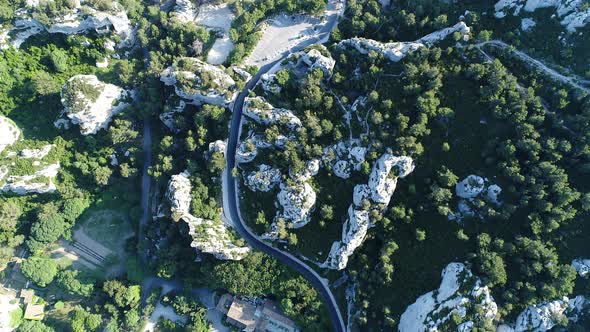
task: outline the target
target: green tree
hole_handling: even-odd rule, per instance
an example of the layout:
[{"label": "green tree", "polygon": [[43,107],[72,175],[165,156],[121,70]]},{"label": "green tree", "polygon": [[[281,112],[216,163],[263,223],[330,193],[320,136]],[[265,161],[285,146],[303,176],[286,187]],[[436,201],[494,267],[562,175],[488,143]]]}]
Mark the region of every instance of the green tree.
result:
[{"label": "green tree", "polygon": [[23,261],[21,269],[23,274],[29,279],[39,286],[44,287],[51,283],[58,272],[57,267],[57,262],[51,258],[32,256]]}]

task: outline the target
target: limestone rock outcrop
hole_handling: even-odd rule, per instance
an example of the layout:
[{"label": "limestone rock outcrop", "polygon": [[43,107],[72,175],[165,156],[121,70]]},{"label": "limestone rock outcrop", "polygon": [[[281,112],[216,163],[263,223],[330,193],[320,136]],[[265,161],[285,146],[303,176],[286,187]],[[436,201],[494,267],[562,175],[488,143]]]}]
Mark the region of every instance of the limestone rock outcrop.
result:
[{"label": "limestone rock outcrop", "polygon": [[447,331],[446,323],[450,321],[452,315],[456,314],[463,319],[459,326],[458,331],[472,331],[468,328],[474,326],[474,322],[488,321],[493,322],[498,314],[498,308],[487,286],[483,286],[480,279],[474,275],[464,264],[455,262],[447,265],[442,273],[442,280],[438,289],[427,293],[421,296],[411,305],[407,307],[400,319],[398,328],[399,332],[430,331]]},{"label": "limestone rock outcrop", "polygon": [[282,183],[280,187],[281,189],[277,197],[280,206],[280,210],[277,215],[278,218],[282,218],[286,221],[289,228],[299,228],[305,226],[310,220],[310,215],[316,201],[316,193],[308,182],[300,183],[294,182],[289,184]]},{"label": "limestone rock outcrop", "polygon": [[226,260],[239,260],[244,258],[249,253],[250,248],[246,246],[242,246],[236,243],[236,239],[229,227],[219,220],[210,220],[193,216],[190,212],[191,198],[191,191],[190,174],[186,171],[173,176],[168,184],[166,195],[167,200],[170,207],[171,216],[174,221],[184,221],[187,225],[189,229],[189,234],[192,238],[191,246],[200,252],[214,255],[217,259]]},{"label": "limestone rock outcrop", "polygon": [[[19,151],[9,151],[0,161],[0,192],[10,192],[20,195],[26,195],[32,193],[42,194],[55,192],[57,188],[54,182],[60,168],[60,165],[57,159],[47,155],[56,147],[53,145],[46,145],[42,147],[34,149],[23,149]],[[21,171],[25,168],[26,172]],[[16,169],[17,162],[19,166]]]},{"label": "limestone rock outcrop", "polygon": [[0,115],[0,133],[2,133],[0,136],[0,153],[6,148],[13,145],[22,135],[21,131],[15,123],[10,119],[6,117]]},{"label": "limestone rock outcrop", "polygon": [[569,32],[572,33],[576,31],[576,29],[584,27],[590,22],[590,9],[584,0],[499,0],[495,5],[495,17],[499,18],[503,18],[510,14],[516,16],[520,16],[523,10],[529,13],[535,12],[537,9],[548,8],[554,8],[561,25]]},{"label": "limestone rock outcrop", "polygon": [[468,39],[471,31],[469,27],[464,22],[460,22],[451,27],[436,31],[421,38],[413,42],[396,42],[384,43],[369,39],[357,37],[349,39],[343,40],[337,45],[340,47],[350,47],[355,48],[360,54],[367,54],[372,51],[382,54],[391,61],[397,62],[404,58],[409,53],[417,50],[422,47],[429,46],[444,39],[455,32],[461,33],[464,39]]},{"label": "limestone rock outcrop", "polygon": [[409,157],[403,156],[397,157],[387,153],[382,156],[378,159],[371,172],[368,184],[372,192],[371,199],[377,203],[388,204],[395,190],[397,182],[397,178],[403,178],[412,172],[414,168],[413,160]]},{"label": "limestone rock outcrop", "polygon": [[285,124],[292,130],[296,129],[302,126],[301,120],[289,110],[281,108],[275,108],[262,97],[246,97],[244,103],[243,114],[258,123],[267,125],[274,124]]},{"label": "limestone rock outcrop", "polygon": [[[69,79],[62,88],[61,99],[64,109],[63,113],[72,123],[80,126],[80,131],[82,135],[96,134],[101,129],[105,129],[111,121],[113,116],[121,112],[129,105],[126,101],[132,98],[133,93],[123,89],[115,85],[101,82],[95,75],[76,75]],[[57,120],[55,126],[59,125]]]},{"label": "limestone rock outcrop", "polygon": [[232,77],[226,73],[224,67],[206,63],[196,58],[182,57],[175,60],[173,65],[164,70],[160,75],[160,80],[168,86],[174,86],[176,94],[180,97],[198,105],[205,103],[221,106],[229,106],[234,100],[238,94],[236,83]]},{"label": "limestone rock outcrop", "polygon": [[84,33],[90,31],[94,31],[100,34],[105,34],[113,31],[120,39],[119,47],[129,47],[133,45],[135,41],[135,32],[125,11],[122,5],[115,1],[109,3],[108,8],[101,7],[100,9],[91,2],[87,1],[72,1],[73,6],[63,6],[60,12],[54,12],[47,16],[47,11],[43,11],[44,18],[41,22],[37,17],[36,12],[41,10],[38,2],[31,2],[27,8],[17,11],[14,26],[8,32],[2,47],[5,48],[10,44],[18,48],[26,39],[41,32],[69,34],[67,35]]},{"label": "limestone rock outcrop", "polygon": [[280,182],[281,178],[281,174],[280,170],[265,164],[261,164],[258,166],[258,170],[250,172],[245,178],[245,185],[253,191],[261,191],[266,192],[270,190],[276,186]]},{"label": "limestone rock outcrop", "polygon": [[455,189],[456,196],[458,196],[457,211],[448,214],[448,219],[460,222],[466,217],[477,217],[483,220],[485,208],[492,207],[497,207],[502,204],[498,197],[502,191],[501,187],[495,184],[492,184],[489,179],[474,175],[470,175],[456,184]]},{"label": "limestone rock outcrop", "polygon": [[586,259],[578,258],[572,261],[572,265],[580,277],[587,278],[590,276],[590,259]]},{"label": "limestone rock outcrop", "polygon": [[342,239],[333,243],[327,259],[321,266],[327,268],[341,270],[347,266],[348,260],[357,248],[361,246],[369,229],[372,225],[369,217],[371,210],[377,210],[381,212],[388,205],[397,184],[397,179],[405,177],[413,171],[414,167],[413,160],[409,157],[404,156],[398,157],[386,152],[374,164],[368,183],[356,185],[353,191],[353,204],[350,205],[348,211],[348,218],[343,226]]}]

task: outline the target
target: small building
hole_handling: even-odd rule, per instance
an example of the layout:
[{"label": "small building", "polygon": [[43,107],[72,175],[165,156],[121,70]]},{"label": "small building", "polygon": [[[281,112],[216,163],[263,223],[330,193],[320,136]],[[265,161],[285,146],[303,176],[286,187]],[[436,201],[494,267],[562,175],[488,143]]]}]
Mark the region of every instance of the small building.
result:
[{"label": "small building", "polygon": [[24,319],[31,320],[35,320],[39,321],[43,320],[44,316],[44,305],[42,304],[34,304],[30,303],[26,305],[24,316]]},{"label": "small building", "polygon": [[247,332],[254,332],[257,325],[256,307],[250,303],[234,298],[234,299],[227,313],[227,321],[231,324]]},{"label": "small building", "polygon": [[34,296],[35,298],[34,291],[35,290],[29,289],[22,289],[19,296],[22,300],[24,304],[29,304],[34,302]]},{"label": "small building", "polygon": [[217,310],[227,316],[227,322],[236,327],[242,331],[251,332],[299,332],[299,330],[293,321],[282,314],[274,302],[267,300],[262,304],[258,305],[242,300],[236,298],[230,294],[224,294],[220,299],[216,307]]}]

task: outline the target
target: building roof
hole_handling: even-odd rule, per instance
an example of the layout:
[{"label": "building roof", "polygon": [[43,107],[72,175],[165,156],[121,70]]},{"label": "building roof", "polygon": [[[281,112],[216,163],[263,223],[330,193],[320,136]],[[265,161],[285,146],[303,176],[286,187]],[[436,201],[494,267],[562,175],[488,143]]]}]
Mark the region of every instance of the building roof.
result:
[{"label": "building roof", "polygon": [[265,304],[262,310],[262,318],[263,318],[259,327],[260,330],[270,332],[294,332],[299,331],[297,327],[294,322],[285,316],[280,313],[277,308],[271,305]]},{"label": "building roof", "polygon": [[253,331],[257,324],[256,310],[255,306],[247,302],[235,298],[231,305],[227,314],[228,319],[230,319],[242,328],[246,330]]},{"label": "building roof", "polygon": [[20,292],[20,298],[24,299],[23,300],[23,303],[28,304],[33,302],[34,298],[34,290],[30,289],[22,289]]},{"label": "building roof", "polygon": [[216,307],[216,310],[224,314],[227,314],[230,307],[234,298],[231,294],[225,294],[220,297],[220,298]]},{"label": "building roof", "polygon": [[24,318],[30,320],[42,320],[44,317],[44,305],[42,304],[27,304],[24,315]]}]

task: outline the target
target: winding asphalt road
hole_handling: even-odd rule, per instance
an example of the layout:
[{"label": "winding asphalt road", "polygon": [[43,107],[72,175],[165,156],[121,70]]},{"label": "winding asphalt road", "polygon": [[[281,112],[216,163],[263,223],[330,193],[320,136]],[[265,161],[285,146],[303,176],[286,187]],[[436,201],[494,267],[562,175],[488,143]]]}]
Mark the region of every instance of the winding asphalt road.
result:
[{"label": "winding asphalt road", "polygon": [[337,23],[338,15],[331,16],[316,38],[311,39],[297,46],[286,52],[277,60],[262,67],[239,94],[234,103],[231,125],[227,148],[225,180],[227,184],[225,190],[229,191],[222,196],[229,201],[223,205],[229,208],[225,212],[226,216],[232,223],[237,232],[247,241],[250,246],[274,257],[282,263],[294,269],[309,281],[319,292],[329,312],[335,332],[346,332],[346,327],[341,312],[327,282],[315,271],[301,260],[290,254],[280,250],[260,240],[246,225],[239,212],[237,183],[231,171],[236,165],[235,157],[239,139],[244,99],[259,80],[261,76],[291,53],[298,51],[308,46],[327,39],[330,33]]}]

